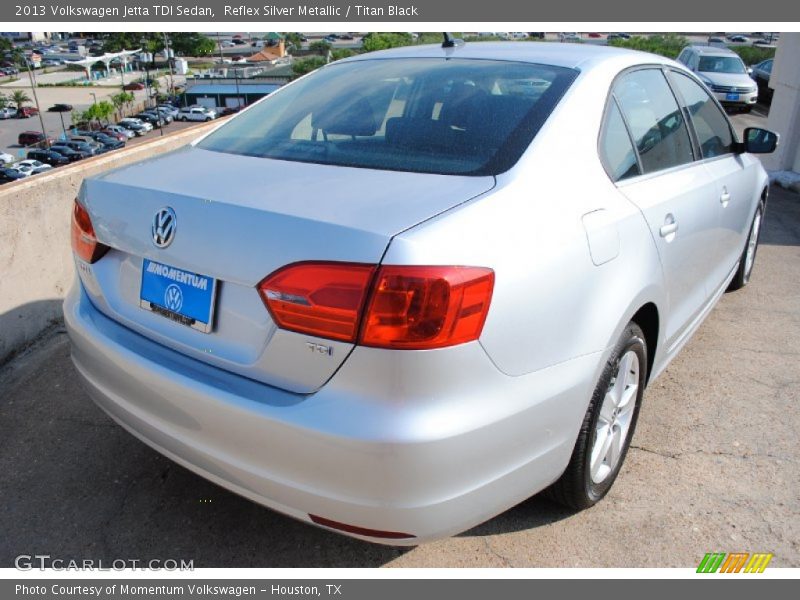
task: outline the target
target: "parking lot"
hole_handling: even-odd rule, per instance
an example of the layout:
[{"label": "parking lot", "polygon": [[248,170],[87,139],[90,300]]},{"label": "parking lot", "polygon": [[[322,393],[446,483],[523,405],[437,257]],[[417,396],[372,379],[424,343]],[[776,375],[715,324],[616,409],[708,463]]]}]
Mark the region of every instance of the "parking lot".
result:
[{"label": "parking lot", "polygon": [[[102,101],[119,92],[121,88],[105,87],[80,88],[64,87],[37,88],[45,129],[48,136],[57,139],[63,134],[62,121],[63,115],[63,125],[69,130],[71,123],[70,113],[47,112],[47,108],[57,103],[70,103],[75,111],[86,110],[94,100],[92,93],[94,93],[98,102]],[[19,134],[24,131],[41,131],[42,127],[38,116],[27,118],[15,118],[0,120],[0,152],[6,152],[21,159],[27,154],[27,149],[22,147],[17,143]],[[174,122],[164,127],[164,134],[191,126],[191,122]],[[157,128],[144,136],[131,139],[126,143],[133,144],[162,135]],[[13,88],[0,85],[0,93],[8,94],[15,89],[22,89],[32,98],[30,87]],[[143,92],[136,91],[137,102],[142,102],[144,98]],[[27,105],[33,106],[32,102]]]},{"label": "parking lot", "polygon": [[[63,559],[193,559],[196,567],[374,567],[590,566],[599,567],[694,567],[706,552],[772,552],[775,556],[770,566],[800,567],[800,451],[796,443],[800,420],[796,407],[800,393],[800,195],[773,188],[752,283],[742,291],[725,295],[687,347],[647,392],[633,446],[619,480],[604,502],[576,515],[538,496],[459,536],[414,548],[398,549],[363,543],[302,524],[238,497],[179,467],[130,436],[95,407],[78,384],[64,331],[56,329],[27,352],[0,369],[0,468],[4,501],[0,507],[0,566],[10,567],[18,554],[46,554]],[[764,118],[754,114],[735,118],[738,128]]]}]

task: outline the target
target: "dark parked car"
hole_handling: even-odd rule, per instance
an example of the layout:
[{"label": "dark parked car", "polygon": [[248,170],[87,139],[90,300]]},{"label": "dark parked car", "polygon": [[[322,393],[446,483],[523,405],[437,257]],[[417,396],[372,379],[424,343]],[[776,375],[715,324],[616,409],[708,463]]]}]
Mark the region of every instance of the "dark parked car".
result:
[{"label": "dark parked car", "polygon": [[48,108],[48,112],[69,112],[73,110],[73,105],[58,103]]},{"label": "dark parked car", "polygon": [[134,118],[137,118],[143,121],[149,122],[153,127],[157,127],[162,126],[166,124],[165,120],[160,116],[154,113],[148,112],[142,112],[135,115],[134,114]]},{"label": "dark parked car", "polygon": [[108,129],[103,129],[98,133],[102,133],[107,136],[118,140],[123,142],[127,142],[128,138],[125,134],[115,131]]},{"label": "dark parked car", "polygon": [[0,168],[0,183],[5,183],[23,179],[26,175],[15,169],[9,168]]},{"label": "dark parked car", "polygon": [[755,81],[758,87],[758,100],[767,104],[772,102],[773,90],[768,86],[770,78],[774,59],[766,59],[752,67],[752,77]]},{"label": "dark parked car", "polygon": [[109,150],[113,150],[125,147],[125,142],[118,139],[114,137],[108,135],[95,133],[92,136],[93,139],[102,144],[105,149]]},{"label": "dark parked car", "polygon": [[69,158],[58,152],[52,150],[32,150],[27,153],[27,158],[39,161],[50,165],[54,167],[70,163]]},{"label": "dark parked car", "polygon": [[43,133],[36,131],[26,131],[18,134],[18,144],[21,146],[48,145],[47,142],[52,145],[53,139],[46,137]]},{"label": "dark parked car", "polygon": [[58,144],[51,147],[51,151],[52,150],[65,157],[71,162],[75,162],[84,158],[85,158],[91,155],[87,153],[82,151],[76,150],[66,145],[62,144]]},{"label": "dark parked car", "polygon": [[123,90],[128,91],[142,90],[145,89],[145,85],[143,83],[137,82],[127,83],[124,87],[123,85]]},{"label": "dark parked car", "polygon": [[71,139],[61,143],[78,151],[88,153],[88,156],[92,156],[102,154],[108,150],[98,143],[91,144],[87,142]]}]

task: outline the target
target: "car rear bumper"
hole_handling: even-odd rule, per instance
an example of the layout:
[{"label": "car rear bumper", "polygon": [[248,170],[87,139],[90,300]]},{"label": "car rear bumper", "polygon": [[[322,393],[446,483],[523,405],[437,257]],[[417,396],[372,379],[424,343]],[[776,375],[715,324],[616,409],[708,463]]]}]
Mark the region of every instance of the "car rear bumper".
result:
[{"label": "car rear bumper", "polygon": [[384,543],[411,545],[463,531],[503,511],[552,483],[566,467],[602,359],[599,352],[521,377],[508,377],[496,369],[478,342],[438,351],[410,352],[357,348],[327,385],[313,395],[297,395],[198,362],[148,340],[105,317],[95,309],[78,282],[64,302],[65,321],[72,343],[72,359],[90,396],[111,417],[139,439],[190,470],[249,499],[306,522],[312,522],[312,515],[365,530],[401,533],[409,537],[387,539],[377,534],[349,531],[352,536]]}]

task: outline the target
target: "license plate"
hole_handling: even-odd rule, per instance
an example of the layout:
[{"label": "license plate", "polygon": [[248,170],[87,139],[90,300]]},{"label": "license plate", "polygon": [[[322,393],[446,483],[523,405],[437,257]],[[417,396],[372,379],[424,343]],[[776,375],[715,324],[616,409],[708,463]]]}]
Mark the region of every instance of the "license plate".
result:
[{"label": "license plate", "polygon": [[202,332],[207,333],[211,331],[214,313],[216,290],[216,279],[146,259],[143,260],[140,299],[140,307]]},{"label": "license plate", "polygon": [[736,101],[739,100],[739,96],[741,96],[737,93],[727,93],[726,96],[726,100],[732,101]]}]

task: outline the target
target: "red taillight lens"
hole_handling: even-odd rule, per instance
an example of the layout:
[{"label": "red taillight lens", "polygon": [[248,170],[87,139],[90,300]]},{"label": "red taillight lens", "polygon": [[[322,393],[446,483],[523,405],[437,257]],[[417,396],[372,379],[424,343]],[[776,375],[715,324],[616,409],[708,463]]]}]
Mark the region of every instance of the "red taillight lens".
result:
[{"label": "red taillight lens", "polygon": [[108,246],[98,243],[90,217],[88,213],[82,205],[75,200],[72,217],[71,232],[71,238],[73,251],[83,260],[89,263],[93,263],[100,259],[108,250]]},{"label": "red taillight lens", "polygon": [[479,338],[488,312],[494,285],[494,271],[486,268],[443,266],[382,266],[348,263],[309,262],[290,265],[273,273],[259,284],[258,289],[265,304],[279,327],[320,337],[359,343],[368,346],[397,349],[434,349],[468,342]]},{"label": "red taillight lens", "polygon": [[360,341],[362,345],[401,349],[431,349],[455,345],[475,340],[480,336],[488,311],[494,284],[494,272],[488,268],[440,266],[384,266],[379,269],[372,295],[365,315]]},{"label": "red taillight lens", "polygon": [[259,284],[259,291],[276,324],[282,328],[325,338],[354,342],[357,334],[359,321],[368,288],[376,267],[362,264],[313,262],[290,265],[269,276]]}]

